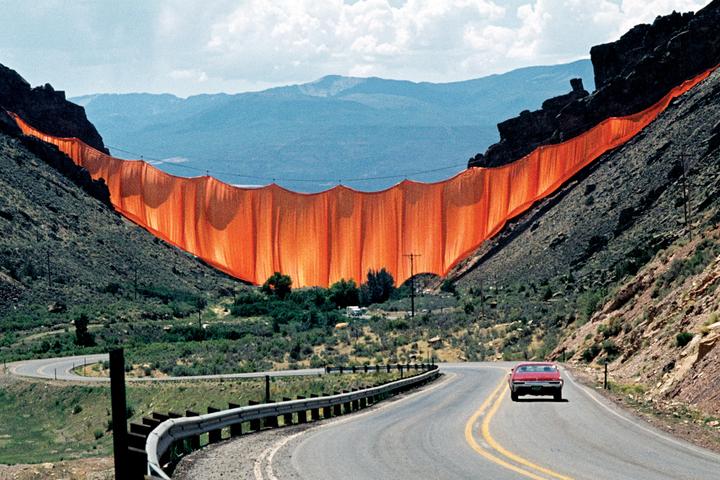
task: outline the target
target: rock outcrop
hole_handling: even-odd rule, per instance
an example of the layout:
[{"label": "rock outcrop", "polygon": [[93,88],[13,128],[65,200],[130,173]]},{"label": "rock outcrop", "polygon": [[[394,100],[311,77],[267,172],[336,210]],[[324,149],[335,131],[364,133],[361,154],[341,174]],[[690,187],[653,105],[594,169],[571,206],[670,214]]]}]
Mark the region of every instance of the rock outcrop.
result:
[{"label": "rock outcrop", "polygon": [[78,137],[97,149],[107,152],[101,137],[93,125],[88,121],[83,107],[67,101],[63,92],[55,91],[48,83],[43,87],[32,88],[18,73],[0,64],[0,132],[19,138],[25,147],[89,194],[111,208],[110,193],[103,179],[93,180],[87,170],[79,166],[53,146],[34,138],[24,136],[12,117],[5,110],[14,112],[44,132],[65,137]]},{"label": "rock outcrop", "polygon": [[529,153],[538,146],[560,142],[573,137],[612,116],[622,116],[641,111],[659,100],[665,93],[685,80],[720,63],[720,37],[717,33],[717,27],[720,23],[720,0],[715,0],[697,13],[673,14],[657,18],[652,25],[638,25],[621,37],[618,41],[593,47],[590,52],[595,75],[596,91],[589,95],[584,95],[581,86],[573,82],[573,91],[569,94],[546,101],[540,110],[533,112],[522,112],[519,116],[499,124],[500,142],[490,146],[485,154],[479,154],[470,159],[468,166],[481,166],[492,167],[507,164]]},{"label": "rock outcrop", "polygon": [[[52,135],[58,136],[79,138],[96,149],[107,152],[104,146],[101,136],[86,116],[84,108],[66,100],[64,92],[54,90],[50,83],[40,87],[32,88],[28,82],[15,71],[0,64],[0,107],[17,114],[38,129]],[[3,111],[0,120],[0,127],[7,132],[8,118]]]}]

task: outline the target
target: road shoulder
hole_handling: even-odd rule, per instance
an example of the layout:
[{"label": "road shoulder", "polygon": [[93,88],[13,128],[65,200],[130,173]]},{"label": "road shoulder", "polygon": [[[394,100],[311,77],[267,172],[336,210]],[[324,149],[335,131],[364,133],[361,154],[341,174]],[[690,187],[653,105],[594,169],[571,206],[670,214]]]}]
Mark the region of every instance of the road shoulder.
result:
[{"label": "road shoulder", "polygon": [[693,445],[715,452],[720,454],[720,424],[707,424],[701,415],[690,406],[681,402],[648,398],[628,391],[625,387],[610,382],[610,389],[605,391],[602,387],[602,380],[597,372],[582,367],[578,365],[565,364],[564,366],[578,383],[590,389],[604,398],[623,411],[640,418],[658,430],[670,436],[678,438]]}]

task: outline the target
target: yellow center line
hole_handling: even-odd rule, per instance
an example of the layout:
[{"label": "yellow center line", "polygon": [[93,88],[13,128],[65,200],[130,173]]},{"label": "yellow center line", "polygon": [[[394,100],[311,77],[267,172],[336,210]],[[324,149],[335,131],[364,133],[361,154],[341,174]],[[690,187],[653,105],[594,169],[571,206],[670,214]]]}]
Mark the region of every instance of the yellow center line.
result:
[{"label": "yellow center line", "polygon": [[[465,427],[465,438],[469,445],[480,455],[494,463],[526,477],[536,480],[546,480],[546,478],[539,475],[541,473],[560,480],[571,480],[573,479],[535,464],[509,451],[500,445],[492,436],[489,428],[491,420],[498,410],[507,392],[506,381],[503,377],[495,389],[485,400],[478,409],[468,421]],[[483,438],[491,448],[507,458],[529,469],[521,468],[489,452],[477,443],[473,434],[473,427],[491,403],[494,398],[495,402],[483,420],[481,431]]]},{"label": "yellow center line", "polygon": [[469,445],[479,454],[490,461],[507,469],[529,478],[536,480],[546,480],[546,479],[509,463],[502,459],[490,453],[481,447],[474,438],[473,431],[473,426],[477,420],[485,411],[493,399],[504,385],[504,378],[468,421],[465,427],[465,438]]},{"label": "yellow center line", "polygon": [[482,434],[487,443],[495,450],[509,459],[524,466],[535,470],[560,480],[572,480],[572,478],[565,476],[554,471],[535,464],[524,458],[507,450],[494,439],[490,433],[490,422],[505,398],[509,389],[506,383],[504,387],[493,406],[485,418],[482,424]]}]

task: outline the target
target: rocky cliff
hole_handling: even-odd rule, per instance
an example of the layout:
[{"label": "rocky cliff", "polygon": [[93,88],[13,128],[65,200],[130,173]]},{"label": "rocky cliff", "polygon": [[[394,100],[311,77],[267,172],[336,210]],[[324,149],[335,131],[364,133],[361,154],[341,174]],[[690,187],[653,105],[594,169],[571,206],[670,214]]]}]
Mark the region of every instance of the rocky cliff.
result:
[{"label": "rocky cliff", "polygon": [[5,111],[16,113],[42,131],[51,134],[66,137],[77,137],[96,148],[106,152],[101,136],[86,117],[84,108],[66,100],[64,92],[56,91],[48,84],[42,87],[31,88],[30,84],[16,72],[0,64],[0,134],[16,137],[23,146],[78,186],[91,196],[101,201],[107,206],[111,206],[109,192],[103,179],[93,180],[85,169],[78,166],[70,159],[53,146],[34,138],[23,136],[13,119]]},{"label": "rocky cliff", "polygon": [[[84,108],[66,100],[64,92],[54,90],[50,84],[33,88],[23,77],[13,70],[0,64],[0,108],[16,113],[35,127],[49,134],[65,137],[77,137],[97,149],[107,152],[100,135],[93,125],[87,119]],[[8,118],[5,112],[0,112],[0,128],[7,132],[14,122],[8,122]]]},{"label": "rocky cliff", "polygon": [[697,13],[677,13],[657,18],[652,25],[638,25],[621,37],[618,41],[593,47],[590,53],[595,75],[596,91],[588,95],[577,82],[573,82],[573,90],[569,94],[546,101],[540,110],[534,112],[524,111],[519,116],[499,124],[500,141],[488,148],[486,152],[470,159],[468,166],[500,166],[514,161],[541,145],[557,143],[582,133],[608,117],[623,116],[643,110],[659,100],[667,91],[691,77],[720,63],[720,37],[717,33],[717,27],[720,23],[720,0],[715,0]]}]

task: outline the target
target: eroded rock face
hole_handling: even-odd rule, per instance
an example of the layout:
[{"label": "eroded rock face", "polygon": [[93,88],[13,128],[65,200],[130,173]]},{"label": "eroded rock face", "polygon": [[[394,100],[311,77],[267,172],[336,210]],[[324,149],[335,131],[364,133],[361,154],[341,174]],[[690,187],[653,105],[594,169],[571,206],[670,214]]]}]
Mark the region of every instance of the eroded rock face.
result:
[{"label": "eroded rock face", "polygon": [[52,135],[79,138],[89,145],[107,153],[100,135],[92,124],[87,119],[84,108],[66,100],[64,92],[54,90],[50,83],[40,87],[32,88],[28,82],[13,70],[0,64],[0,107],[18,114],[32,125],[40,130]]},{"label": "eroded rock face", "polygon": [[593,47],[590,52],[595,74],[596,91],[589,95],[573,80],[573,92],[546,101],[540,110],[533,112],[523,111],[519,116],[499,124],[500,142],[490,146],[485,154],[479,154],[469,160],[468,166],[492,167],[507,164],[529,153],[540,145],[557,143],[578,135],[611,116],[622,116],[641,111],[656,102],[668,91],[684,81],[720,63],[720,36],[717,29],[720,24],[720,0],[715,0],[697,13],[673,14],[657,18],[652,25],[638,25],[621,37],[618,41]]},{"label": "eroded rock face", "polygon": [[[543,102],[541,109],[533,112],[526,110],[516,117],[497,124],[501,140],[489,148],[485,155],[479,154],[470,160],[469,166],[497,166],[509,163],[531,151],[536,146],[542,144],[559,129],[558,116],[565,107],[574,102],[587,97],[589,93],[583,88],[582,79],[571,79],[572,91],[567,94],[552,98]],[[528,149],[528,145],[533,147]]]}]

